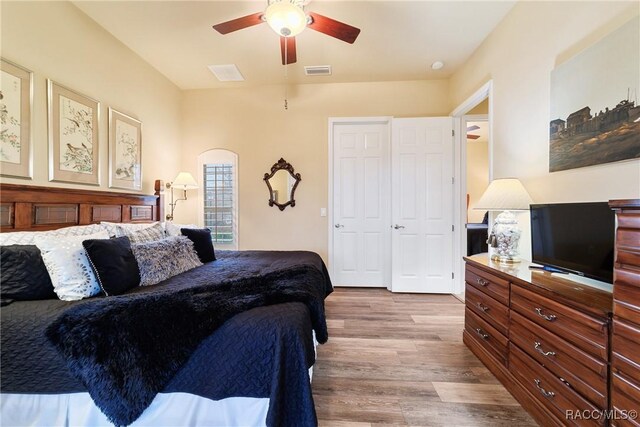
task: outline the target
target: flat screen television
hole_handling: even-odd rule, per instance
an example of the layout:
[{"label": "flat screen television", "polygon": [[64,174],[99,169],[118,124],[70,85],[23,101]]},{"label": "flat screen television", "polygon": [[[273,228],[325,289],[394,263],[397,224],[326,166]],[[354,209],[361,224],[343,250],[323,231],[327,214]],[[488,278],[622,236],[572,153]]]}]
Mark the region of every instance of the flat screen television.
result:
[{"label": "flat screen television", "polygon": [[615,218],[614,213],[605,201],[594,203],[531,204],[532,259],[534,263],[610,283],[613,283],[613,273]]}]

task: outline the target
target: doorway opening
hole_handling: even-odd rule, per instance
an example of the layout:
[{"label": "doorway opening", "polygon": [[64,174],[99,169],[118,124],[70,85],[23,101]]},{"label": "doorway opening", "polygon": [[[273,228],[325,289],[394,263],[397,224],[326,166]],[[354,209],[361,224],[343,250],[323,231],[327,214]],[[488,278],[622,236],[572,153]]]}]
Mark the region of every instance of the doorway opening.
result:
[{"label": "doorway opening", "polygon": [[454,210],[455,231],[454,236],[454,263],[455,279],[454,284],[455,294],[464,299],[464,256],[483,251],[486,247],[486,241],[485,234],[488,227],[482,223],[491,221],[485,213],[472,208],[493,178],[492,155],[493,143],[492,138],[493,112],[492,97],[493,99],[492,81],[489,81],[457,107],[451,114],[454,118],[456,128],[454,141],[456,154],[454,167],[456,176]]},{"label": "doorway opening", "polygon": [[469,115],[463,116],[463,129],[466,129],[466,143],[462,142],[466,147],[466,218],[465,222],[466,230],[466,250],[463,248],[463,254],[468,256],[488,251],[487,241],[488,235],[488,211],[475,209],[476,204],[489,184],[488,121],[487,109],[488,105],[488,99],[479,104]]}]

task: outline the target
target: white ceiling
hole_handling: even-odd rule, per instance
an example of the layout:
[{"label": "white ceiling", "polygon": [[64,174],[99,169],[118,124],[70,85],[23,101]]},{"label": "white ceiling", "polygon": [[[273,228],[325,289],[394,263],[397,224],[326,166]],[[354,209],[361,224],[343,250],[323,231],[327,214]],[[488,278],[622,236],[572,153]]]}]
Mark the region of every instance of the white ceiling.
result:
[{"label": "white ceiling", "polygon": [[[315,0],[306,5],[307,9],[360,28],[361,32],[353,46],[308,28],[296,37],[298,62],[288,67],[288,81],[300,83],[409,80],[448,78],[468,58],[513,6],[514,1],[325,1]],[[284,68],[281,64],[278,36],[266,23],[222,36],[211,28],[215,24],[264,10],[267,1],[74,1],[75,5],[182,89],[228,87],[282,83],[284,79]],[[240,83],[219,83],[206,66],[215,64],[236,64],[247,81]],[[334,75],[309,77],[304,75],[304,65],[332,65]],[[446,63],[443,69],[435,71],[429,66],[438,59]]]}]

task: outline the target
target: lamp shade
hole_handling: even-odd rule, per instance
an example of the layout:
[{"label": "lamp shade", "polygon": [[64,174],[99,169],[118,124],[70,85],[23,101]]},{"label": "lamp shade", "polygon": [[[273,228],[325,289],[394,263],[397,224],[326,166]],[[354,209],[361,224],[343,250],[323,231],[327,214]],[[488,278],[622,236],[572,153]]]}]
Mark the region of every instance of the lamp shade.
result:
[{"label": "lamp shade", "polygon": [[294,3],[287,0],[270,4],[265,11],[265,18],[270,27],[280,36],[289,37],[295,36],[304,30],[307,24],[307,18],[302,8]]},{"label": "lamp shade", "polygon": [[496,179],[492,181],[480,199],[476,204],[474,209],[478,209],[495,211],[514,210],[529,210],[529,205],[533,202],[529,194],[520,181],[515,178],[505,178],[503,179]]},{"label": "lamp shade", "polygon": [[171,184],[172,189],[173,188],[185,190],[196,189],[198,188],[198,184],[190,173],[186,172],[180,172],[176,177]]}]

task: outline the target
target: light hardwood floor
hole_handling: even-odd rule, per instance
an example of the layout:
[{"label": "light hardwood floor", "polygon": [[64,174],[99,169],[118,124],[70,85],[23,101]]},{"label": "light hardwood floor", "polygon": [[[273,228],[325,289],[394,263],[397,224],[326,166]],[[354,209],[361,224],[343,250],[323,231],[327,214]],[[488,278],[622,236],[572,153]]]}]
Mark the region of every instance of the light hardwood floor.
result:
[{"label": "light hardwood floor", "polygon": [[393,294],[382,289],[337,288],[326,300],[329,335],[328,343],[318,346],[318,355],[313,378],[313,391],[320,426],[343,427],[424,426],[536,426],[534,422],[513,398],[471,352],[461,343],[464,320],[464,304],[450,295]]}]

